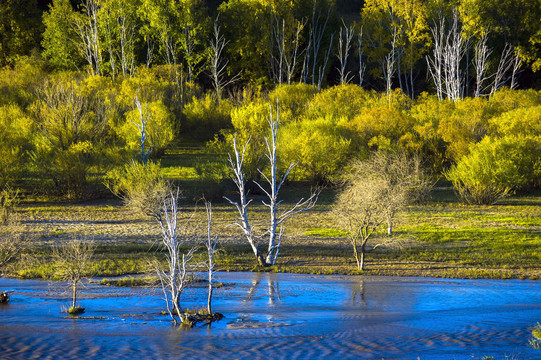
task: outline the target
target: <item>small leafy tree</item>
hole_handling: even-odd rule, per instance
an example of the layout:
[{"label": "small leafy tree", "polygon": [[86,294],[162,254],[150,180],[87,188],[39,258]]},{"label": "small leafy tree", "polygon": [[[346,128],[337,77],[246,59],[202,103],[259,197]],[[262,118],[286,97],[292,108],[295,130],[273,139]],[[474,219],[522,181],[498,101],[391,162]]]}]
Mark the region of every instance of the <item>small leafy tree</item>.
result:
[{"label": "small leafy tree", "polygon": [[94,254],[95,246],[91,243],[86,243],[80,240],[73,240],[66,245],[53,247],[53,257],[55,264],[55,275],[62,279],[69,282],[72,294],[72,305],[68,311],[71,314],[76,315],[84,312],[84,308],[77,304],[77,297],[78,289],[84,279],[89,273],[91,269],[91,262]]}]

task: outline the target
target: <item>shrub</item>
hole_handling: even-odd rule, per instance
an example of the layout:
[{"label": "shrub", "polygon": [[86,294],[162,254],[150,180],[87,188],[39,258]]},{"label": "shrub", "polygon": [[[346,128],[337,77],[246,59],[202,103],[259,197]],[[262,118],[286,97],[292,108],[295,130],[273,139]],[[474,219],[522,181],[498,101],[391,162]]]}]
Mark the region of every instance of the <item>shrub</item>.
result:
[{"label": "shrub", "polygon": [[150,161],[145,164],[133,161],[121,168],[111,171],[107,174],[106,185],[114,194],[120,197],[124,200],[126,206],[134,211],[151,216],[161,213],[163,206],[163,202],[170,191],[170,185],[163,177],[161,173],[160,164],[155,162]]},{"label": "shrub", "polygon": [[10,182],[16,182],[27,166],[28,152],[31,148],[32,127],[33,123],[30,118],[25,115],[23,111],[19,106],[12,104],[13,105],[0,106],[0,139],[3,139],[0,143],[0,187]]},{"label": "shrub", "polygon": [[183,129],[184,133],[198,140],[209,141],[222,129],[231,128],[231,112],[232,104],[227,100],[220,101],[210,94],[207,94],[204,98],[200,99],[194,97],[191,103],[186,105],[183,113],[186,123]]},{"label": "shrub", "polygon": [[537,137],[511,137],[497,138],[487,137],[473,147],[469,155],[465,156],[444,175],[452,182],[460,198],[467,203],[480,204],[491,204],[517,190],[539,185],[541,170],[541,139]]},{"label": "shrub", "polygon": [[[171,121],[171,114],[165,105],[160,100],[148,103],[142,103],[141,108],[144,118],[146,135],[145,148],[152,148],[151,155],[158,156],[162,154],[167,146],[174,139],[174,130]],[[141,150],[141,113],[137,107],[125,114],[126,120],[122,126],[117,129],[118,134],[125,142],[128,149],[136,153]]]},{"label": "shrub", "polygon": [[17,206],[19,202],[19,190],[14,190],[6,184],[0,193],[0,223],[5,224],[9,223],[12,214],[14,210],[15,206]]},{"label": "shrub", "polygon": [[350,140],[346,139],[340,132],[335,120],[328,116],[325,118],[317,118],[313,120],[304,120],[289,124],[280,129],[280,142],[279,151],[281,154],[280,158],[287,164],[294,162],[298,165],[293,169],[291,176],[298,180],[309,180],[319,182],[330,181],[345,164],[350,155]]}]

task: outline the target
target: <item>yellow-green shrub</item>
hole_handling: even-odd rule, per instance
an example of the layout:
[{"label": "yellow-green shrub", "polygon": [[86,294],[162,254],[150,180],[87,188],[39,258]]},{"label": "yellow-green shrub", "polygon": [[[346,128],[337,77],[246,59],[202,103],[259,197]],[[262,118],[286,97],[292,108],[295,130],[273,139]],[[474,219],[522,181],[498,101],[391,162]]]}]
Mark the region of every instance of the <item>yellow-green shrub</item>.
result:
[{"label": "yellow-green shrub", "polygon": [[468,203],[489,204],[517,190],[539,185],[541,173],[541,138],[537,137],[510,136],[502,138],[485,137],[482,141],[472,147],[471,151],[446,173],[446,177],[453,183],[460,197]]}]

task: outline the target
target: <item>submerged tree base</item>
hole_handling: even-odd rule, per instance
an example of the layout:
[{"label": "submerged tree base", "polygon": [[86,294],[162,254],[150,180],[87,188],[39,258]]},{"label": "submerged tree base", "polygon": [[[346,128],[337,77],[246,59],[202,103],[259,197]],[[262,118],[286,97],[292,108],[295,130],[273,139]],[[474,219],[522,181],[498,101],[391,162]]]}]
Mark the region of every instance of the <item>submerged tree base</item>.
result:
[{"label": "submerged tree base", "polygon": [[85,308],[78,306],[74,306],[76,307],[70,307],[67,312],[69,313],[67,314],[74,316],[79,315],[85,312]]},{"label": "submerged tree base", "polygon": [[199,314],[201,313],[191,314],[186,313],[183,321],[183,325],[190,327],[194,327],[199,324],[208,325],[212,323],[220,320],[224,318],[224,315],[218,312],[215,312],[211,314]]}]

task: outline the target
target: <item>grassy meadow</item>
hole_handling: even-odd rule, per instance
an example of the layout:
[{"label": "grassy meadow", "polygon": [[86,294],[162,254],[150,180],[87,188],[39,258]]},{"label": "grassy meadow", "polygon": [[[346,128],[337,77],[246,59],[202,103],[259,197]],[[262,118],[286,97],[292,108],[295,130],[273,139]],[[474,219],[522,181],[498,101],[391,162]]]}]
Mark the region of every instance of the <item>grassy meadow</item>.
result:
[{"label": "grassy meadow", "polygon": [[[518,194],[492,205],[466,205],[458,201],[450,185],[443,183],[435,187],[426,203],[412,205],[399,215],[391,237],[382,227],[370,241],[365,274],[392,276],[422,276],[455,278],[540,279],[541,273],[541,192]],[[193,264],[193,271],[203,270],[205,250],[202,241],[206,233],[206,217],[203,204],[199,201],[202,191],[213,200],[213,233],[219,237],[219,247],[215,260],[220,271],[268,271],[325,274],[359,274],[346,233],[338,228],[331,212],[336,192],[330,187],[324,189],[315,208],[290,219],[287,224],[277,265],[268,268],[258,267],[250,247],[238,227],[230,225],[237,218],[236,210],[222,198],[223,194],[234,197],[235,193],[231,180],[217,182],[196,168],[201,162],[220,164],[223,160],[196,147],[177,148],[167,152],[161,162],[165,175],[184,190],[180,216],[186,219],[192,217],[183,236],[186,250],[193,246],[199,246]],[[96,250],[90,275],[106,277],[131,274],[153,273],[152,260],[164,261],[164,255],[160,246],[160,230],[154,219],[134,213],[124,207],[121,200],[109,195],[97,200],[70,202],[44,200],[30,194],[16,207],[12,222],[0,228],[1,233],[24,233],[23,250],[17,260],[8,264],[4,272],[12,276],[27,278],[54,278],[54,269],[51,259],[51,246],[75,239],[95,242]],[[254,199],[250,215],[255,228],[261,233],[268,218],[267,210],[261,203],[263,196],[254,190],[250,195]],[[282,190],[283,208],[291,207],[300,197],[309,195],[310,186],[302,183],[290,183]],[[266,243],[263,238],[260,242],[263,251]]]}]

